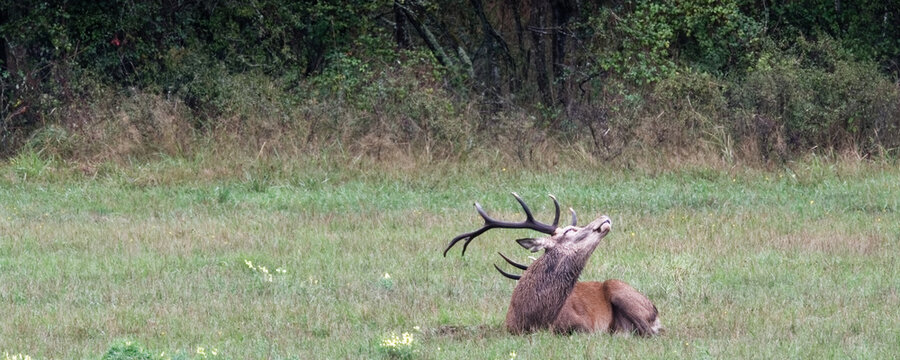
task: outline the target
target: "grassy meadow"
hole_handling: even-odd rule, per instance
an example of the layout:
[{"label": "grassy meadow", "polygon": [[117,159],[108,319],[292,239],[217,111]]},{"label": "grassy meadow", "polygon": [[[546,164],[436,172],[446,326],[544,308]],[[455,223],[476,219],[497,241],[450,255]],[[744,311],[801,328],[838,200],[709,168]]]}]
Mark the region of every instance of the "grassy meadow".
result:
[{"label": "grassy meadow", "polygon": [[[202,161],[170,159],[83,171],[23,154],[0,166],[0,354],[38,359],[145,358],[127,355],[128,349],[157,358],[288,359],[391,358],[455,359],[710,358],[891,358],[900,354],[900,172],[898,164],[812,158],[775,170],[696,165],[611,170],[598,165],[556,165],[533,170],[496,162],[439,161],[406,167],[349,158],[347,162],[319,159],[250,162],[211,166]],[[528,231],[494,230],[474,240],[463,258],[460,245],[443,257],[441,252],[453,236],[482,226],[471,202],[479,201],[491,215],[515,221],[523,217],[509,191],[520,193],[543,222],[553,218],[549,192],[577,211],[583,224],[604,213],[613,219],[613,231],[596,250],[581,280],[623,279],[644,293],[658,306],[666,333],[654,338],[585,334],[559,336],[544,332],[523,336],[510,336],[502,326],[514,282],[499,275],[491,264],[502,264],[498,250],[526,264],[530,254],[512,241]],[[405,332],[412,346],[386,346],[394,333],[402,344]]]}]

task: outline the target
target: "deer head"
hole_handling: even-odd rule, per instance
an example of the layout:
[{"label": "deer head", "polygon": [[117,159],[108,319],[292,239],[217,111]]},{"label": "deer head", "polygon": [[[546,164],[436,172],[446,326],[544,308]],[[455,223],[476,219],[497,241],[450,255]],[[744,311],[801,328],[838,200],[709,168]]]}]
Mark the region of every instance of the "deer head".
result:
[{"label": "deer head", "polygon": [[499,221],[489,217],[479,204],[475,203],[476,210],[486,223],[480,229],[455,237],[445,249],[444,254],[457,243],[464,240],[463,255],[471,240],[492,228],[523,229],[530,229],[549,235],[545,237],[518,239],[520,245],[533,252],[544,251],[542,255],[522,274],[513,292],[506,320],[507,328],[514,333],[527,332],[543,328],[550,328],[573,289],[588,259],[600,242],[611,230],[611,220],[606,216],[602,216],[583,227],[576,226],[575,210],[571,210],[573,217],[572,225],[561,228],[557,226],[559,218],[559,204],[555,197],[550,196],[554,203],[556,212],[553,223],[548,225],[535,220],[530,210],[525,203],[517,194],[512,193],[525,212],[526,218],[524,222],[511,222]]}]

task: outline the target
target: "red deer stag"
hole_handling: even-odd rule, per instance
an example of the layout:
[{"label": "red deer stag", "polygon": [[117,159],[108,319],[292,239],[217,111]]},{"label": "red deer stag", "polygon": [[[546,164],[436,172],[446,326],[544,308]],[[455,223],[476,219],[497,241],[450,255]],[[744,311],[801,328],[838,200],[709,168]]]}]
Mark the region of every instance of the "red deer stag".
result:
[{"label": "red deer stag", "polygon": [[507,261],[525,271],[521,276],[500,272],[518,281],[513,292],[506,318],[506,326],[511,333],[520,334],[546,328],[559,333],[578,331],[634,332],[646,336],[657,334],[661,328],[656,307],[646,297],[624,282],[617,280],[608,280],[604,282],[576,282],[591,255],[601,240],[611,229],[611,220],[606,216],[602,216],[584,227],[577,227],[574,210],[572,225],[561,228],[557,226],[559,218],[559,203],[551,194],[557,212],[551,225],[536,221],[527,205],[517,194],[513,194],[527,216],[524,222],[506,222],[493,219],[475,202],[476,210],[485,222],[483,227],[475,231],[459,235],[453,239],[444,251],[444,255],[458,242],[464,240],[463,255],[469,243],[476,237],[493,228],[518,229],[529,229],[550,235],[550,237],[518,239],[520,245],[534,252],[544,250],[543,254],[529,266],[520,265],[501,255]]}]

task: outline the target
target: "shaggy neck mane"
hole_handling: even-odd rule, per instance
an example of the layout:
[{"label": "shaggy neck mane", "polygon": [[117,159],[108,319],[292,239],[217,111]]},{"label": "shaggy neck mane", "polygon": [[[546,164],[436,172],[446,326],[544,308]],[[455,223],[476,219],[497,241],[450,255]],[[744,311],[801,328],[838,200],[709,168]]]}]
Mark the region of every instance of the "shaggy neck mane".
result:
[{"label": "shaggy neck mane", "polygon": [[516,333],[533,331],[542,328],[546,328],[555,320],[579,277],[587,257],[576,256],[572,258],[575,254],[548,248],[545,254],[532,264],[523,275],[514,290],[506,320],[507,328]]}]

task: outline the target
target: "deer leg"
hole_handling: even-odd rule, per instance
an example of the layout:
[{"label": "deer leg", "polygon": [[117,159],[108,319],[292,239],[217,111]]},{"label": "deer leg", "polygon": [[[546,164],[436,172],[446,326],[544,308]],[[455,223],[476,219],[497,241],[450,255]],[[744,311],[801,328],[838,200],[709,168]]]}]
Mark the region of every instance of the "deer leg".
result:
[{"label": "deer leg", "polygon": [[659,333],[662,329],[658,316],[658,310],[647,297],[642,294],[626,283],[618,280],[607,280],[603,285],[608,294],[612,308],[613,316],[613,331],[620,332],[632,332],[642,336],[651,336]]}]

